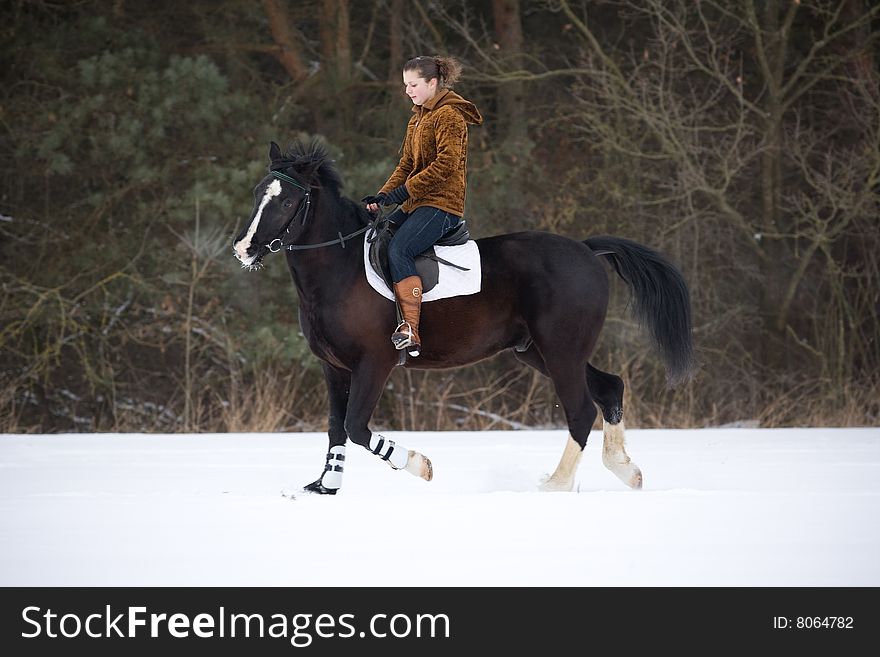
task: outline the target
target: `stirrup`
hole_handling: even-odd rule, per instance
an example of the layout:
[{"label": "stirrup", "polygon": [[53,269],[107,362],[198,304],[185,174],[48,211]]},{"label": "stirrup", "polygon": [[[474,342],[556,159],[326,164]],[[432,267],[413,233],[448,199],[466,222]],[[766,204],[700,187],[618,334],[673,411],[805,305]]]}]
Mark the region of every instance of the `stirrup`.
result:
[{"label": "stirrup", "polygon": [[408,350],[409,355],[415,357],[420,354],[420,345],[414,340],[414,333],[411,326],[408,322],[404,321],[400,323],[391,337],[391,341],[397,350],[401,350],[413,347]]}]

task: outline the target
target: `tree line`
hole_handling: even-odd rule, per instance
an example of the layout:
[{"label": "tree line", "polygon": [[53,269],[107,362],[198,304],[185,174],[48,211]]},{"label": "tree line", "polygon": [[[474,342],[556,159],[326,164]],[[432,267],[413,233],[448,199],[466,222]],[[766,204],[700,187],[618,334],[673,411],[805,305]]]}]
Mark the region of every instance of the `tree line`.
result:
[{"label": "tree line", "polygon": [[[866,0],[488,0],[469,2],[414,0],[243,0],[175,2],[13,0],[1,8],[0,163],[0,431],[259,431],[323,429],[327,411],[320,371],[299,332],[295,294],[282,258],[269,258],[262,272],[242,272],[231,255],[231,238],[252,210],[251,188],[265,171],[267,143],[316,138],[326,141],[352,199],[375,192],[393,169],[411,104],[402,92],[401,66],[412,55],[452,54],[465,64],[457,89],[480,108],[486,123],[471,130],[467,222],[475,238],[520,230],[546,230],[580,239],[601,233],[630,238],[662,251],[680,266],[691,288],[699,370],[693,382],[670,390],[661,365],[629,313],[626,287],[612,282],[613,302],[593,362],[627,381],[626,416],[629,426],[786,425],[877,425],[880,414],[880,7]],[[563,426],[549,381],[503,355],[457,372],[394,372],[377,410],[373,426],[418,429],[483,429]]]}]

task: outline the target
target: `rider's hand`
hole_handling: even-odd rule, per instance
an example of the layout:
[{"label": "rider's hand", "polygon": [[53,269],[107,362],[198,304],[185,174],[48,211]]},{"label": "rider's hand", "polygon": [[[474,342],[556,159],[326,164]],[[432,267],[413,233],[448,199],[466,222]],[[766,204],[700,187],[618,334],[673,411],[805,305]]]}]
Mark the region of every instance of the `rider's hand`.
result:
[{"label": "rider's hand", "polygon": [[366,204],[366,209],[372,213],[378,213],[381,206],[386,204],[387,194],[381,192],[377,194],[363,197],[360,201]]},{"label": "rider's hand", "polygon": [[361,201],[366,204],[367,210],[374,213],[378,212],[381,206],[394,204],[399,205],[410,197],[405,185],[401,185],[388,192],[380,192],[375,195],[362,197]]}]

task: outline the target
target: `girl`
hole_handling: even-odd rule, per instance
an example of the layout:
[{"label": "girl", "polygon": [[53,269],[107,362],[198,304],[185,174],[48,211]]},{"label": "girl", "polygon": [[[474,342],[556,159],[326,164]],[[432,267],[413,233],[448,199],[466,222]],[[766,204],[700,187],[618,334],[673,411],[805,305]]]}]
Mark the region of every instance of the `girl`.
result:
[{"label": "girl", "polygon": [[396,296],[403,320],[390,338],[397,349],[408,349],[409,355],[418,356],[420,352],[419,324],[422,284],[415,267],[414,258],[429,248],[445,234],[461,223],[465,202],[468,124],[481,125],[483,120],[475,105],[450,90],[461,72],[461,66],[455,58],[419,56],[409,60],[402,69],[405,91],[413,103],[413,115],[409,121],[399,164],[377,194],[362,198],[369,212],[378,212],[380,205],[398,204],[398,208],[388,219],[399,226],[389,245],[389,262]]}]

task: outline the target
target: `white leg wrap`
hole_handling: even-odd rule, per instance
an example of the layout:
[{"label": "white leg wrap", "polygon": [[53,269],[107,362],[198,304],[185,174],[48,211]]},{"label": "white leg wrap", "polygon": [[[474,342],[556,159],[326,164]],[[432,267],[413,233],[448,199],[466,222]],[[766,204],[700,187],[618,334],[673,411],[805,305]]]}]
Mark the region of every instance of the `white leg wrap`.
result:
[{"label": "white leg wrap", "polygon": [[548,492],[563,491],[568,492],[573,489],[575,475],[583,452],[579,444],[569,435],[564,452],[558,465],[554,473],[543,482],[540,486],[540,490]]},{"label": "white leg wrap", "polygon": [[331,447],[327,455],[327,460],[321,482],[324,487],[330,489],[337,489],[341,487],[344,467],[345,455],[345,445]]},{"label": "white leg wrap", "polygon": [[603,420],[603,435],[604,439],[602,459],[605,466],[622,481],[631,488],[638,489],[642,488],[642,475],[640,470],[630,459],[625,451],[624,428],[624,423],[610,424]]},{"label": "white leg wrap", "polygon": [[404,448],[392,441],[378,434],[372,434],[368,449],[390,464],[392,468],[398,470],[402,469],[427,481],[431,481],[433,477],[433,468],[429,459],[420,453]]},{"label": "white leg wrap", "polygon": [[393,441],[384,437],[379,434],[373,433],[370,439],[369,448],[372,452],[390,464],[395,469],[405,469],[409,460],[408,450],[398,445]]}]

